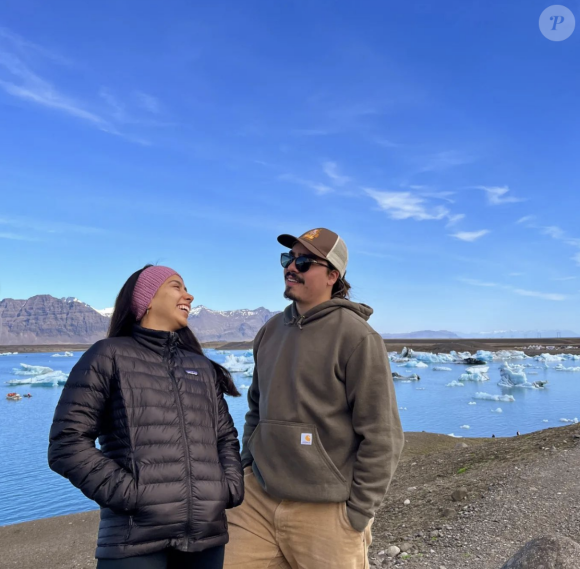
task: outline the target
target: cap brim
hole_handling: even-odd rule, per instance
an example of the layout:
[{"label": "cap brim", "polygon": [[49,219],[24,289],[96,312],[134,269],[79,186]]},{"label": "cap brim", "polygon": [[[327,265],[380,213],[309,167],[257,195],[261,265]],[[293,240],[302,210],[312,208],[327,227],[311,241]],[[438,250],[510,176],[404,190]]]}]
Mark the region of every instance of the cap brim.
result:
[{"label": "cap brim", "polygon": [[277,237],[278,242],[284,246],[290,249],[298,242],[300,243],[313,254],[323,259],[327,260],[327,257],[310,242],[305,239],[300,239],[288,234],[284,234]]}]

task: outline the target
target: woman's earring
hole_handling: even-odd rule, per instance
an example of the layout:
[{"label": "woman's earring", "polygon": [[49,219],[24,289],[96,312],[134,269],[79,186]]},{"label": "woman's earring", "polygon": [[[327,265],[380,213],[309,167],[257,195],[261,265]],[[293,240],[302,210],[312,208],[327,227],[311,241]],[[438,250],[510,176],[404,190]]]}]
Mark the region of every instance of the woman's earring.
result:
[{"label": "woman's earring", "polygon": [[148,314],[150,309],[148,308],[147,307],[146,314],[147,316]]}]

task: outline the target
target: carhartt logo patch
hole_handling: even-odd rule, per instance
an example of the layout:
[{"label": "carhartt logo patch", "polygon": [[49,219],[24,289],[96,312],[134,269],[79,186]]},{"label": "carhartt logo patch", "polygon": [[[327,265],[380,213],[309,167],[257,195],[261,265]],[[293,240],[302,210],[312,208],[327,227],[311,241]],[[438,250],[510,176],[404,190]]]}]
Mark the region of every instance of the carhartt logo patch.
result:
[{"label": "carhartt logo patch", "polygon": [[198,372],[194,370],[185,370],[187,374],[193,375],[197,376],[198,374]]},{"label": "carhartt logo patch", "polygon": [[301,436],[301,444],[304,445],[312,445],[312,434],[310,433],[302,433]]}]

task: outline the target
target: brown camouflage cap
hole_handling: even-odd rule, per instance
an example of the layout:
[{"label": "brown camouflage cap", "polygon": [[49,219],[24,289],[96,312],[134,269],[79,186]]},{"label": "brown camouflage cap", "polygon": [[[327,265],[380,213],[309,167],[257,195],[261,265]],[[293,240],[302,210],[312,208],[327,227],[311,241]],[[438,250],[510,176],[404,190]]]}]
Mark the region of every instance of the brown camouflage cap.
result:
[{"label": "brown camouflage cap", "polygon": [[318,228],[307,231],[299,237],[297,237],[287,234],[280,235],[277,239],[279,243],[288,248],[292,248],[296,242],[300,243],[315,255],[327,260],[333,267],[339,271],[341,277],[344,277],[346,271],[348,260],[348,251],[345,243],[336,233],[324,228]]}]

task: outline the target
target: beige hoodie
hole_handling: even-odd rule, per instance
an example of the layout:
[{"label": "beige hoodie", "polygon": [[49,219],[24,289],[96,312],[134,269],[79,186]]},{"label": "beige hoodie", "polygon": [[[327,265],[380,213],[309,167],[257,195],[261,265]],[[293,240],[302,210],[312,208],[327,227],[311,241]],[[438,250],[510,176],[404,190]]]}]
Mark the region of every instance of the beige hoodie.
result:
[{"label": "beige hoodie", "polygon": [[293,303],[265,324],[254,341],[255,371],[248,395],[249,407],[244,428],[242,459],[243,467],[252,464],[254,473],[265,491],[275,498],[306,502],[345,502],[352,527],[362,532],[384,497],[396,468],[404,442],[389,364],[383,339],[366,323],[373,311],[368,306],[341,299],[333,299],[317,306],[300,317]]}]

